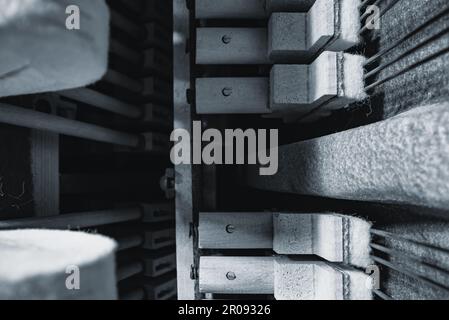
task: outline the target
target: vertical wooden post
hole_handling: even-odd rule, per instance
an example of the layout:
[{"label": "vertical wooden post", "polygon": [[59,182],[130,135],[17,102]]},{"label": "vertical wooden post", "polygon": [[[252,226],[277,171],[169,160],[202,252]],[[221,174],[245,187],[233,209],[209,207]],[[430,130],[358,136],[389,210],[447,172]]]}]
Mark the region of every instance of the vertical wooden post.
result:
[{"label": "vertical wooden post", "polygon": [[59,185],[59,135],[54,133],[47,132],[39,130],[31,130],[31,166],[33,190],[33,195],[35,216],[53,216],[59,213],[60,190]]}]

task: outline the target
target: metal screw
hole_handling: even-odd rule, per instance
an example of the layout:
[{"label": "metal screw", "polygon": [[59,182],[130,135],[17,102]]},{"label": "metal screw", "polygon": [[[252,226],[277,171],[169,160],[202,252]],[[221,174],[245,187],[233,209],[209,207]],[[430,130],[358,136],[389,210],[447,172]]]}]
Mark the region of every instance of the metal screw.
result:
[{"label": "metal screw", "polygon": [[227,272],[226,276],[228,280],[232,280],[231,281],[236,279],[236,276],[234,272]]},{"label": "metal screw", "polygon": [[225,44],[229,44],[231,42],[232,38],[230,36],[226,35],[225,34],[222,38],[222,42]]},{"label": "metal screw", "polygon": [[222,92],[223,96],[228,97],[231,95],[232,95],[232,88],[226,87],[222,89]]},{"label": "metal screw", "polygon": [[235,231],[235,227],[232,225],[227,225],[225,229],[227,233],[231,233],[230,234],[234,232]]}]

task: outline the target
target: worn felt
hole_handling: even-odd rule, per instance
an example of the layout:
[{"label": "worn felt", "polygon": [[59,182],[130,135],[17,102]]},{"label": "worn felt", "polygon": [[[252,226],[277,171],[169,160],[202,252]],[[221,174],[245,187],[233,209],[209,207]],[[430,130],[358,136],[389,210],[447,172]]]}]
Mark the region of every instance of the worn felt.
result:
[{"label": "worn felt", "polygon": [[449,205],[449,187],[447,183],[449,179],[449,103],[424,106],[379,123],[281,147],[279,151],[279,170],[274,176],[259,176],[256,171],[250,170],[248,182],[253,186],[262,189],[340,199],[368,201],[397,204],[410,204],[427,207],[446,209]]},{"label": "worn felt", "polygon": [[[367,85],[393,76],[394,78],[378,86],[371,93],[373,109],[378,118],[385,119],[423,104],[428,104],[448,100],[449,92],[449,53],[443,51],[449,47],[449,34],[441,32],[449,26],[449,14],[445,14],[434,21],[384,55],[366,70],[369,71],[380,66],[388,66],[374,76],[366,80]],[[448,7],[449,3],[445,0],[425,0],[421,1],[409,0],[400,0],[381,17],[381,28],[366,37],[370,47],[378,43],[377,47],[374,52],[380,52],[401,39],[404,35],[408,34]],[[435,38],[416,49],[411,49],[435,36]],[[395,74],[411,67],[411,69],[398,75]],[[388,2],[382,1],[381,11]],[[393,61],[399,57],[399,61]]]},{"label": "worn felt", "polygon": [[[432,104],[436,108],[449,100],[449,54],[446,50],[449,46],[449,34],[445,30],[449,25],[449,14],[447,12],[417,31],[410,37],[396,46],[367,68],[367,72],[376,68],[386,66],[383,70],[367,80],[367,85],[393,77],[370,92],[372,115],[375,120],[387,119],[411,109],[415,109],[424,104]],[[401,271],[411,272],[414,277],[384,266],[382,270],[382,290],[394,299],[448,299],[449,295],[445,289],[449,284],[447,273],[449,267],[448,240],[447,232],[448,224],[444,221],[433,221],[430,216],[424,218],[425,214],[433,213],[422,209],[416,209],[423,217],[392,223],[384,228],[396,237],[387,239],[380,237],[374,240],[395,252],[391,256],[375,250],[375,254],[384,258]],[[381,29],[365,34],[369,55],[379,52],[398,42],[401,38],[429,21],[440,13],[449,8],[449,3],[445,0],[400,0],[381,17]],[[431,181],[432,177],[446,176],[448,171],[447,162],[437,165],[438,160],[434,159],[435,163],[429,164],[429,170],[435,170],[435,174],[423,179]],[[430,140],[427,146],[415,147],[431,152],[439,139],[434,141]],[[448,205],[443,205],[437,214],[447,220]],[[380,1],[380,7],[383,11],[393,0]],[[436,286],[422,280],[424,278],[433,281]],[[447,146],[440,146],[442,152],[447,152]],[[401,237],[412,239],[414,241],[404,241]],[[445,137],[444,129],[439,136]],[[435,121],[433,125],[438,126],[439,121]],[[416,174],[410,170],[411,175]],[[436,204],[429,202],[431,206]]]}]

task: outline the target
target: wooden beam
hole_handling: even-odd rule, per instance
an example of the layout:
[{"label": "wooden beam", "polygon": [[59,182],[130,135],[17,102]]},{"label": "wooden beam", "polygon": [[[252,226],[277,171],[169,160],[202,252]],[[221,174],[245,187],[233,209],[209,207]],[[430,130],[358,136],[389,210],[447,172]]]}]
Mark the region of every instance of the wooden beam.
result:
[{"label": "wooden beam", "polygon": [[273,214],[270,212],[256,212],[252,213],[238,212],[229,212],[225,213],[217,212],[205,212],[200,214],[199,226],[198,230],[199,234],[199,247],[211,249],[224,249],[273,248]]},{"label": "wooden beam", "polygon": [[274,294],[276,299],[283,300],[369,300],[373,297],[369,283],[369,275],[359,270],[337,264],[329,263],[313,259],[309,257],[301,258],[302,257],[291,258],[286,256],[268,257],[240,257],[218,256],[202,256],[200,260],[200,292],[205,293],[234,294]]},{"label": "wooden beam", "polygon": [[364,58],[360,56],[347,54],[338,54],[334,52],[323,52],[312,64],[284,65],[274,65],[271,70],[269,78],[228,78],[224,77],[218,78],[197,78],[196,83],[196,100],[197,112],[201,114],[265,114],[265,117],[276,117],[293,120],[308,116],[314,112],[326,114],[330,110],[338,109],[358,100],[363,100],[366,96],[363,87],[363,64]]},{"label": "wooden beam", "polygon": [[200,260],[199,280],[200,292],[207,293],[238,294],[273,294],[274,273],[273,257],[225,257],[203,256]]},{"label": "wooden beam", "polygon": [[202,114],[249,114],[253,113],[260,114],[269,113],[269,80],[266,78],[200,78],[196,80],[196,103],[197,113]]},{"label": "wooden beam", "polygon": [[222,64],[269,64],[268,53],[268,34],[266,28],[197,28],[196,59],[197,64],[219,65]]},{"label": "wooden beam", "polygon": [[302,213],[236,212],[205,212],[200,214],[198,233],[199,233],[199,248],[206,249],[273,249],[277,254],[296,255],[315,255],[332,262],[341,262],[363,268],[373,263],[370,257],[370,233],[371,223],[361,218],[330,213],[316,213],[312,214]]},{"label": "wooden beam", "polygon": [[[176,203],[176,229],[177,277],[178,299],[183,300],[194,300],[198,295],[196,287],[197,280],[192,275],[192,269],[195,265],[195,254],[194,240],[191,228],[194,220],[194,213],[193,211],[194,201],[192,196],[193,190],[192,178],[193,174],[193,169],[191,165],[176,165],[175,170],[177,180],[175,185],[176,193],[175,199]],[[174,57],[173,63],[174,67],[174,120],[177,129],[184,129],[191,133],[192,119],[192,109],[187,100],[186,91],[191,88],[190,79],[190,54],[185,52],[190,32],[189,27],[190,22],[189,11],[184,0],[173,0],[174,34],[176,34],[178,39],[173,45]]]},{"label": "wooden beam", "polygon": [[263,19],[267,17],[267,14],[265,8],[265,0],[228,0],[224,1],[220,0],[196,0],[196,6],[195,11],[197,19],[224,19],[222,18],[231,19]]},{"label": "wooden beam", "polygon": [[0,122],[12,125],[67,135],[85,139],[121,145],[136,148],[142,146],[142,137],[139,135],[121,132],[79,121],[76,121],[45,113],[31,110],[6,104],[0,103]]},{"label": "wooden beam", "polygon": [[137,207],[135,208],[119,209],[67,214],[48,217],[30,218],[0,221],[0,230],[27,229],[37,229],[41,228],[52,229],[76,229],[100,226],[119,223],[139,220],[142,215],[141,209]]},{"label": "wooden beam", "polygon": [[315,1],[316,0],[225,0],[196,0],[196,5],[195,9],[197,19],[265,19],[269,16],[271,12],[307,12]]},{"label": "wooden beam", "polygon": [[[261,28],[197,28],[197,64],[238,64],[311,63],[323,50],[342,52],[358,44],[360,40],[358,33],[360,28],[358,1],[316,0],[308,12],[295,12],[281,11],[271,13],[267,29]],[[257,2],[239,3],[232,9],[232,2],[225,1],[215,4],[207,0],[208,4],[199,2],[199,14],[207,14],[203,11],[208,11],[213,16],[219,15],[213,12],[219,8],[234,10],[241,6],[243,15],[245,15],[245,9],[256,11]],[[285,0],[279,0],[283,3],[279,7],[285,6]],[[271,8],[267,6],[267,15],[268,15]],[[346,19],[340,19],[343,14]],[[300,3],[305,1],[295,1]]]},{"label": "wooden beam", "polygon": [[[127,103],[94,90],[87,88],[81,88],[77,89],[59,91],[58,94],[65,98],[67,98],[100,109],[120,115],[130,118],[141,118],[143,114],[143,111],[141,107]],[[124,78],[128,79],[124,82],[119,82],[123,85],[125,83],[127,88],[135,91],[141,91],[143,88],[143,84],[138,81],[129,78],[116,72],[110,71],[105,76],[105,81],[111,82],[115,84]]]},{"label": "wooden beam", "polygon": [[59,182],[59,136],[58,134],[37,130],[31,130],[31,167],[33,186],[33,192],[34,214],[39,217],[48,216],[53,216],[59,214],[60,193]]}]

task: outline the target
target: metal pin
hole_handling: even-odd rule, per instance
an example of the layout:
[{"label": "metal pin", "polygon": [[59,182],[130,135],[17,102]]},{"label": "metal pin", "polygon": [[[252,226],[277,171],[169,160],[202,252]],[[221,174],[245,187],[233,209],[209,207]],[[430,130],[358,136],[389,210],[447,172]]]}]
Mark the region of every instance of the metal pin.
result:
[{"label": "metal pin", "polygon": [[230,43],[232,38],[230,36],[226,35],[225,34],[222,38],[222,42],[225,44],[229,44]]},{"label": "metal pin", "polygon": [[227,225],[225,229],[226,229],[226,232],[231,234],[232,233],[235,231],[235,227],[232,225]]},{"label": "metal pin", "polygon": [[236,279],[236,276],[234,272],[227,272],[226,276],[228,280],[232,280],[231,281]]},{"label": "metal pin", "polygon": [[227,88],[223,88],[222,92],[223,96],[228,97],[232,94],[232,88],[231,88],[225,87]]}]

